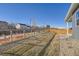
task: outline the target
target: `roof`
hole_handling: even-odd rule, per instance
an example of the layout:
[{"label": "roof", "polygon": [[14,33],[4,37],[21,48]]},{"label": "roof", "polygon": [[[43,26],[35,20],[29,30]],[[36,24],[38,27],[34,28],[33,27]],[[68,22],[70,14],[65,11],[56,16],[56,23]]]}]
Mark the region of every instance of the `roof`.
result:
[{"label": "roof", "polygon": [[79,7],[79,3],[75,3],[71,4],[71,5],[69,9],[65,18],[65,21],[70,22],[68,21],[72,21],[72,19],[71,18],[74,13],[78,8]]},{"label": "roof", "polygon": [[8,24],[8,22],[2,21],[0,21],[0,23],[4,23]]},{"label": "roof", "polygon": [[29,27],[31,26],[25,24],[19,23],[18,24]]}]

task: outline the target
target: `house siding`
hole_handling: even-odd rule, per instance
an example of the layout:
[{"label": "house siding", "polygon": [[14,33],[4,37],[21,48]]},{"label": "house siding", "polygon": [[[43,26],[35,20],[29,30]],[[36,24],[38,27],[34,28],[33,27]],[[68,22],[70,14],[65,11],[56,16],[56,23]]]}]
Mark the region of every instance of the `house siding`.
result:
[{"label": "house siding", "polygon": [[72,37],[75,39],[79,39],[79,26],[77,26],[77,20],[76,15],[79,10],[78,8],[75,13],[74,13],[72,17],[73,17],[72,20],[72,31],[73,29],[72,33]]}]

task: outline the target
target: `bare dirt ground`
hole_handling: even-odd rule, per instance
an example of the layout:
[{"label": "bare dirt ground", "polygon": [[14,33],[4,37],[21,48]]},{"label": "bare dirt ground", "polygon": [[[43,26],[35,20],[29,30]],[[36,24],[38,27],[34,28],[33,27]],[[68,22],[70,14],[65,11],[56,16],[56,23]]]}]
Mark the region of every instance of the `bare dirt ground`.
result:
[{"label": "bare dirt ground", "polygon": [[60,40],[60,55],[63,56],[79,56],[79,40],[70,39],[72,40],[68,39],[70,40],[65,39],[64,40]]},{"label": "bare dirt ground", "polygon": [[24,34],[23,33],[21,34],[13,34],[11,38],[11,35],[5,36],[5,38],[1,39],[0,40],[0,45],[1,45],[12,42],[13,41],[21,40],[25,38],[26,38],[32,34],[33,33],[25,33],[25,37]]},{"label": "bare dirt ground", "polygon": [[[4,55],[11,56],[9,55],[14,56],[18,56],[16,55],[21,56],[79,56],[79,40],[72,39],[71,41],[71,39],[67,39],[67,37],[66,33],[63,32],[65,32],[64,29],[62,33],[61,30],[56,29],[58,30],[51,31],[53,30],[49,31],[48,29],[48,32],[36,33],[34,36],[34,33],[27,35],[28,38],[20,40],[18,40],[12,43],[10,43],[6,45],[1,45],[0,48],[0,55]],[[54,33],[54,31],[56,32],[56,34],[54,37],[52,33]],[[60,31],[61,33],[59,33]]]},{"label": "bare dirt ground", "polygon": [[45,33],[37,33],[34,35],[30,36],[27,38],[22,40],[16,41],[12,43],[12,42],[8,44],[4,45],[1,45],[0,48],[0,55],[8,56],[12,55],[10,56],[38,56],[36,55],[40,56],[38,55],[43,56],[44,55],[46,51],[54,37],[54,35],[56,34],[47,32]]},{"label": "bare dirt ground", "polygon": [[[76,40],[76,39],[70,39],[70,38],[67,38],[67,36],[65,34],[57,34],[57,37],[56,38],[58,38],[56,39],[57,40],[56,42],[54,41],[55,43],[58,42],[58,40],[59,40],[59,44],[58,44],[58,47],[60,47],[59,50],[57,53],[59,52],[59,56],[79,56],[79,40]],[[56,48],[57,49],[57,47],[54,45]],[[57,39],[59,39],[57,40]],[[55,54],[55,53],[54,54]]]},{"label": "bare dirt ground", "polygon": [[[67,39],[66,30],[61,31],[63,30],[60,30],[56,29],[58,30],[52,29],[49,31],[53,32],[53,31],[57,33],[56,36],[53,41],[52,45],[53,45],[52,50],[52,52],[55,52],[53,55],[55,55],[59,53],[59,56],[79,56],[79,40],[68,38]],[[69,33],[73,32],[71,31],[70,29]],[[54,49],[56,50],[58,51],[57,52],[53,50]],[[55,43],[57,43],[58,41],[58,44],[54,44]],[[49,54],[51,55],[53,54]],[[54,42],[54,40],[55,40],[55,41]],[[56,46],[56,49],[55,48]],[[61,48],[58,48],[59,47]],[[57,49],[58,49],[59,50],[57,50]],[[50,51],[51,51],[51,50],[50,49]]]},{"label": "bare dirt ground", "polygon": [[48,56],[59,56],[60,52],[60,39],[59,41],[58,36],[57,34],[51,42],[50,45],[46,50],[45,54],[43,55]]}]

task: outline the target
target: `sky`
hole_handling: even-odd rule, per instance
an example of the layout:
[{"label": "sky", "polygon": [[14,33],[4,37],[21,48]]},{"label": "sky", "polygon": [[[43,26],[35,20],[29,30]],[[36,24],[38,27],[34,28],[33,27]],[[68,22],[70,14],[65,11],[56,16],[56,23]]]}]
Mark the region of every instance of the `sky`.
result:
[{"label": "sky", "polygon": [[70,6],[70,4],[66,3],[61,4],[63,3],[14,3],[16,4],[12,3],[14,4],[10,3],[11,4],[5,3],[7,4],[0,4],[0,21],[6,21],[10,23],[21,23],[29,25],[32,23],[30,22],[34,20],[37,26],[40,26],[51,25],[51,27],[66,27],[66,23],[65,23],[64,19]]}]

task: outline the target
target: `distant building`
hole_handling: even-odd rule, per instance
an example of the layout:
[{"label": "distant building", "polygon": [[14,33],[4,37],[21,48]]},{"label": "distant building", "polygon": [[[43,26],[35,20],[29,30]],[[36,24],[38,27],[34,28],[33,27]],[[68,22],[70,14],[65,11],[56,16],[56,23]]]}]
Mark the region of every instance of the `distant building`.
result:
[{"label": "distant building", "polygon": [[26,32],[30,32],[31,31],[31,27],[25,24],[17,23],[19,24],[12,24],[14,23],[9,24],[9,23],[4,21],[0,21],[0,35],[5,34],[5,35],[9,35],[11,31],[13,34],[14,34]]},{"label": "distant building", "polygon": [[0,31],[4,30],[8,30],[8,23],[4,21],[0,21]]},{"label": "distant building", "polygon": [[25,30],[30,30],[31,27],[25,24],[18,23],[17,25],[16,23],[16,29]]},{"label": "distant building", "polygon": [[2,21],[0,21],[0,35],[6,34],[10,34],[7,32],[9,31],[8,28],[8,22]]},{"label": "distant building", "polygon": [[12,23],[8,25],[9,27],[8,28],[12,30],[12,29],[16,29],[16,25]]},{"label": "distant building", "polygon": [[50,25],[46,25],[46,28],[50,28]]}]

